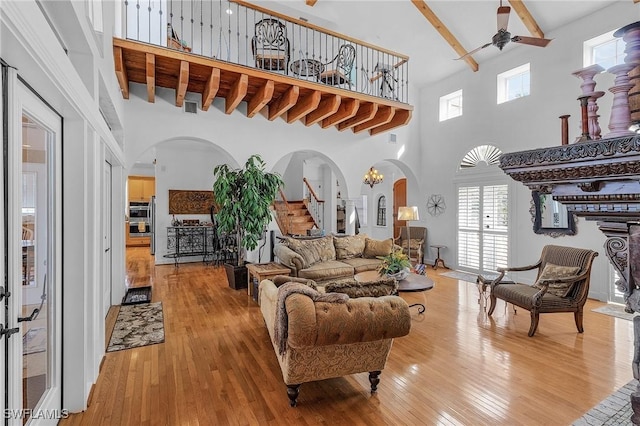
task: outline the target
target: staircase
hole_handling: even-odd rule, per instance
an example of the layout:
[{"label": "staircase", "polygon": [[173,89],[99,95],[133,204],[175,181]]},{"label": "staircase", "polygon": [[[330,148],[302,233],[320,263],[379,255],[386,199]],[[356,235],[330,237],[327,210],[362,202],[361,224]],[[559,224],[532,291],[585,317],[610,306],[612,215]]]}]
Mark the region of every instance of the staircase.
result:
[{"label": "staircase", "polygon": [[275,204],[277,215],[277,220],[280,230],[283,235],[306,235],[308,230],[312,229],[315,225],[314,221],[303,201],[276,201]]}]

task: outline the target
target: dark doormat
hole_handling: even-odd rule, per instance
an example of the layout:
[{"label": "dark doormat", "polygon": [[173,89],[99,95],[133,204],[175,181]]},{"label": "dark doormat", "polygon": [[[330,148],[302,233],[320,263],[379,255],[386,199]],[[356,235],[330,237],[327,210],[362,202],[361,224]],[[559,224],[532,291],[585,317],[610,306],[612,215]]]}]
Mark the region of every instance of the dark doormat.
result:
[{"label": "dark doormat", "polygon": [[151,303],[152,290],[151,286],[145,286],[143,287],[133,287],[128,289],[122,301],[122,305],[130,305],[144,303]]}]

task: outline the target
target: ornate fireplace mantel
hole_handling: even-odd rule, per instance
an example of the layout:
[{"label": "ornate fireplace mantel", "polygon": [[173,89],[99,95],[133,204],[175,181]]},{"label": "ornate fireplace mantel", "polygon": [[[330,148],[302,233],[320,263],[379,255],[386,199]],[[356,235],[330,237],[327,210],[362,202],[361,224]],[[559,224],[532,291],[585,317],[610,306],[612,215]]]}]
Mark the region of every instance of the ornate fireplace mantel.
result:
[{"label": "ornate fireplace mantel", "polygon": [[[568,210],[581,217],[597,221],[598,227],[607,237],[605,244],[606,254],[622,278],[616,284],[619,290],[624,292],[628,310],[640,312],[640,300],[637,293],[634,298],[629,298],[640,281],[634,280],[630,273],[629,250],[629,232],[630,224],[640,224],[640,135],[627,136],[504,154],[500,157],[500,168],[515,180],[521,182],[531,189],[552,195],[553,199],[565,204]],[[640,259],[635,260],[640,264]]]}]

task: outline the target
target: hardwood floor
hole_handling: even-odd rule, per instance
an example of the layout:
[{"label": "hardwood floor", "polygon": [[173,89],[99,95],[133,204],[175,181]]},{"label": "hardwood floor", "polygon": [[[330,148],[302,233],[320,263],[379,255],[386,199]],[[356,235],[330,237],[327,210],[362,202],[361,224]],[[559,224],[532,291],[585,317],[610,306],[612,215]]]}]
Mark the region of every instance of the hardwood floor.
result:
[{"label": "hardwood floor", "polygon": [[[568,425],[632,378],[633,327],[630,321],[590,312],[603,303],[588,300],[584,320],[585,334],[577,334],[572,314],[543,314],[535,338],[527,337],[530,318],[528,312],[499,305],[491,319],[479,304],[476,285],[437,275],[444,270],[427,270],[436,287],[429,292],[400,294],[409,302],[426,302],[426,314],[418,315],[414,307],[411,334],[395,340],[376,395],[370,397],[367,373],[303,384],[296,409],[289,407],[286,388],[258,306],[242,291],[229,289],[223,269],[200,264],[153,266],[145,248],[127,249],[128,283],[153,286],[153,301],[163,301],[166,343],[107,354],[88,409],[62,421],[60,425],[205,425],[268,424],[325,425],[329,424],[396,425],[535,425]],[[111,316],[107,336],[115,319]]]}]

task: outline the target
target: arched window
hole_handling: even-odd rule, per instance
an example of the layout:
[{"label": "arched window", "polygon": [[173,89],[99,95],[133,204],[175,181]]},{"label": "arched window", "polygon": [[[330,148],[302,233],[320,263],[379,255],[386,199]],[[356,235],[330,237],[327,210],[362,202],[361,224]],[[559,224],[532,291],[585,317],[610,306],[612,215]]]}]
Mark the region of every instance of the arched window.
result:
[{"label": "arched window", "polygon": [[386,226],[386,197],[383,195],[378,198],[377,209],[377,220],[376,222],[377,226]]},{"label": "arched window", "polygon": [[497,165],[499,162],[499,158],[502,153],[497,147],[490,145],[480,145],[469,151],[464,157],[460,164],[461,169],[475,167],[480,163],[484,162],[487,165]]}]

